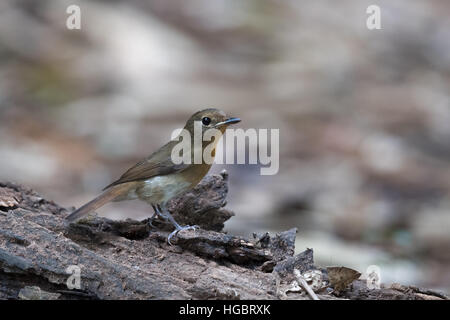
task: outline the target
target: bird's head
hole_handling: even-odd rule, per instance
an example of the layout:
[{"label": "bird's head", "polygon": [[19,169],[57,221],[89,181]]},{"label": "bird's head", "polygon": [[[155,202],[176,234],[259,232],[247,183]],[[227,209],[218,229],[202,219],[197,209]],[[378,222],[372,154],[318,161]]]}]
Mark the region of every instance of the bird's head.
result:
[{"label": "bird's head", "polygon": [[185,129],[192,133],[194,128],[194,123],[197,122],[201,125],[202,131],[203,133],[209,129],[215,129],[220,130],[223,134],[229,125],[237,123],[241,121],[239,118],[232,117],[228,117],[223,111],[213,108],[209,108],[197,112],[190,117],[185,126]]}]

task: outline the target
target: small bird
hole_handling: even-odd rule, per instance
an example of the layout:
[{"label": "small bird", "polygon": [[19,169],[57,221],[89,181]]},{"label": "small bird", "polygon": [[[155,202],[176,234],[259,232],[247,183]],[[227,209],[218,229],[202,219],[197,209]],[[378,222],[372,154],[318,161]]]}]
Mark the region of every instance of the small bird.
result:
[{"label": "small bird", "polygon": [[[205,162],[202,157],[201,161],[194,161],[195,147],[191,148],[190,163],[185,163],[175,164],[172,159],[172,151],[180,142],[180,135],[163,146],[158,150],[129,169],[117,180],[104,188],[103,193],[73,212],[66,218],[69,222],[73,222],[94,211],[109,202],[139,199],[148,203],[154,208],[154,214],[150,220],[157,216],[170,221],[176,229],[167,237],[170,245],[172,237],[177,235],[179,231],[198,228],[195,226],[180,226],[171,215],[166,206],[169,200],[182,193],[196,186],[207,173],[212,165],[211,161]],[[215,148],[220,137],[229,125],[240,122],[240,118],[228,118],[224,112],[213,108],[209,108],[195,113],[188,120],[184,128],[191,135],[191,145],[194,145],[194,123],[201,124],[202,134],[209,129],[217,129],[221,135],[213,141],[202,141],[200,146],[202,152],[208,145],[212,144],[211,158],[215,156]]]}]

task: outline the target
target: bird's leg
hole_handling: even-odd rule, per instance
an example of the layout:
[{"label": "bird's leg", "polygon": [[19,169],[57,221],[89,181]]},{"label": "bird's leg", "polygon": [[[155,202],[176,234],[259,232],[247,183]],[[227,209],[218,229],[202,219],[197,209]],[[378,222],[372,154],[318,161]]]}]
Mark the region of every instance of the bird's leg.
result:
[{"label": "bird's leg", "polygon": [[153,224],[153,222],[154,220],[157,215],[157,207],[155,205],[151,204],[152,207],[154,211],[153,215],[151,216],[148,222],[148,225],[153,228],[156,227]]},{"label": "bird's leg", "polygon": [[194,230],[200,227],[196,226],[198,225],[190,226],[180,226],[175,220],[170,213],[166,208],[164,204],[159,207],[162,208],[162,214],[175,226],[175,230],[169,235],[167,240],[170,245],[172,245],[171,240],[172,238],[178,234],[178,232],[182,231],[183,230],[187,230],[191,229]]},{"label": "bird's leg", "polygon": [[167,213],[170,211],[166,210],[162,210],[161,205],[157,204],[159,205],[156,205],[157,211],[158,216],[159,216],[165,220],[166,221],[168,221],[169,217],[167,216],[166,211]]},{"label": "bird's leg", "polygon": [[161,217],[162,218],[166,221],[168,220],[168,217],[164,214],[163,214],[159,205],[155,205],[151,204],[151,205],[154,210],[154,212],[150,219],[148,224],[152,227],[154,227],[153,222],[157,216]]}]

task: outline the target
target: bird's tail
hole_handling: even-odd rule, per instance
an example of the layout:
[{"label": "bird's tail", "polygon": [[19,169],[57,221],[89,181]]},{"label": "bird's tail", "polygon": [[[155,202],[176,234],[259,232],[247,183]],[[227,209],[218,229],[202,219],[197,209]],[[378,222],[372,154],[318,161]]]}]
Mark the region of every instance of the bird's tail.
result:
[{"label": "bird's tail", "polygon": [[73,212],[68,216],[66,218],[69,222],[73,222],[94,211],[109,202],[113,201],[114,199],[128,191],[130,188],[128,184],[121,184],[108,189],[101,194],[97,197],[82,206]]}]

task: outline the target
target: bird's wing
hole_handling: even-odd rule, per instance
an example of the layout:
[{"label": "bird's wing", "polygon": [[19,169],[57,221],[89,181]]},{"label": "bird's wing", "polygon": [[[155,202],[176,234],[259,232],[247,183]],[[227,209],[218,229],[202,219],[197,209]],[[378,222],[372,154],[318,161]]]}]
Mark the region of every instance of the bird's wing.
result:
[{"label": "bird's wing", "polygon": [[184,164],[182,163],[177,165],[172,162],[171,157],[171,151],[174,143],[168,143],[159,150],[140,162],[135,165],[128,170],[116,181],[112,183],[103,189],[104,190],[116,185],[128,182],[146,180],[152,177],[160,175],[166,175],[182,171],[183,170],[188,167],[188,164]]}]

